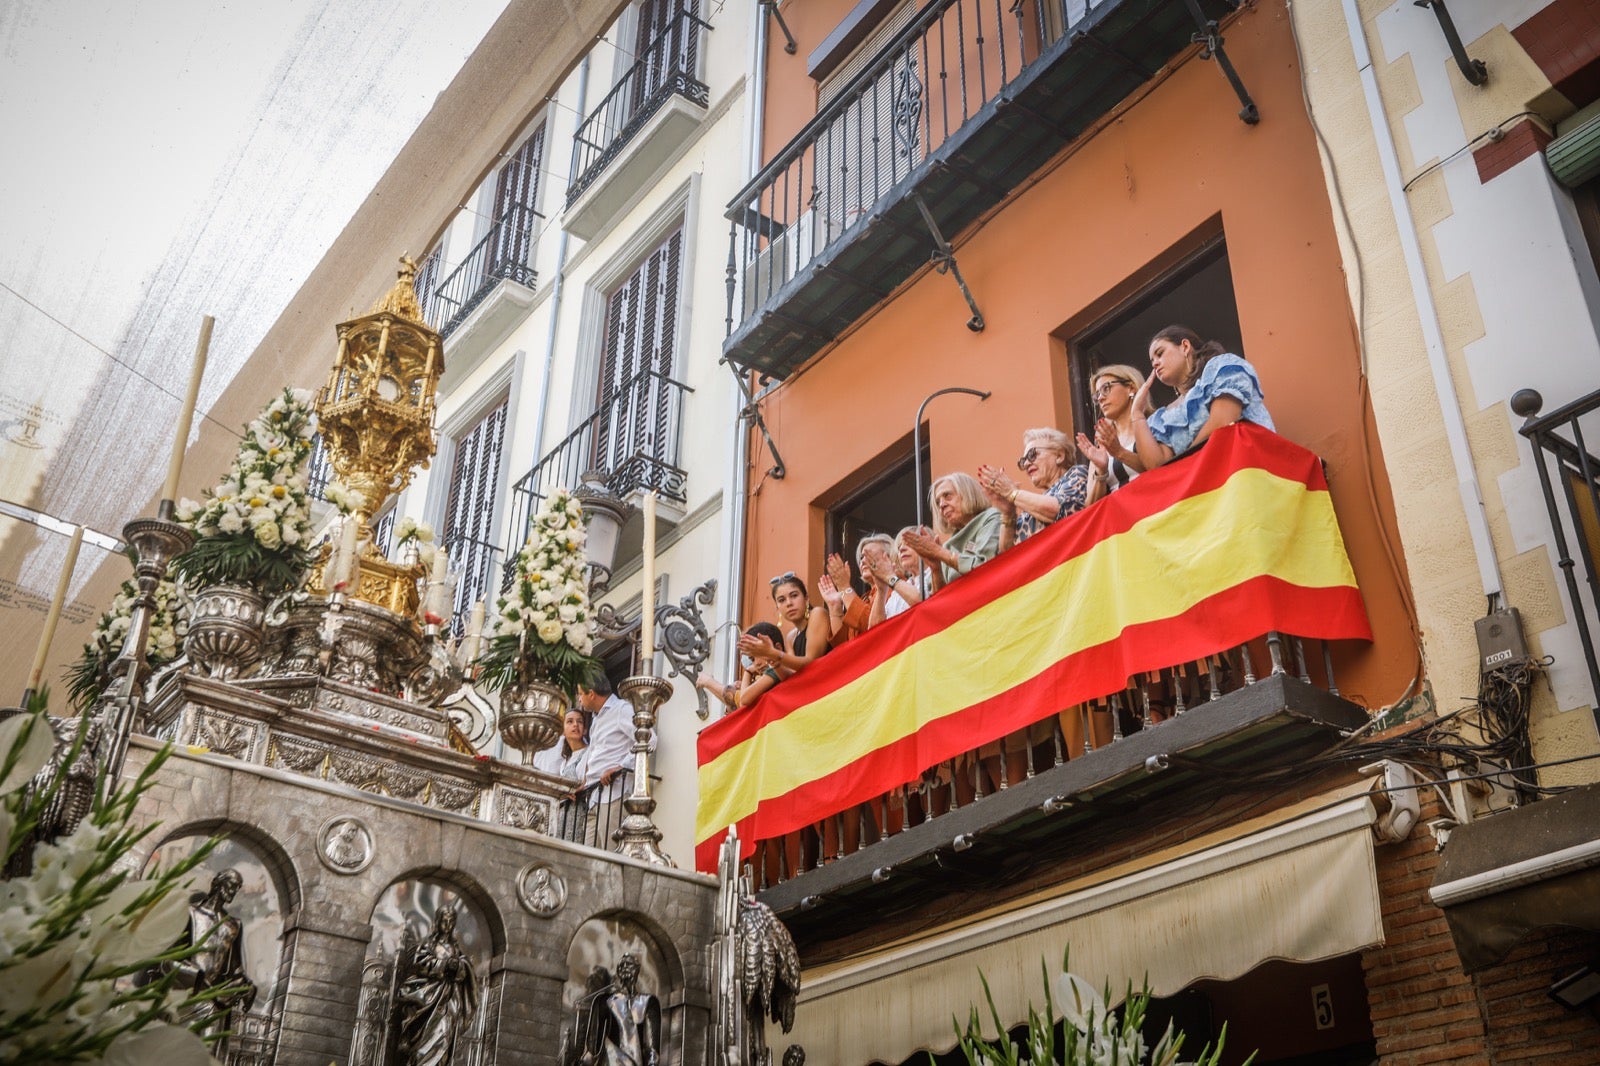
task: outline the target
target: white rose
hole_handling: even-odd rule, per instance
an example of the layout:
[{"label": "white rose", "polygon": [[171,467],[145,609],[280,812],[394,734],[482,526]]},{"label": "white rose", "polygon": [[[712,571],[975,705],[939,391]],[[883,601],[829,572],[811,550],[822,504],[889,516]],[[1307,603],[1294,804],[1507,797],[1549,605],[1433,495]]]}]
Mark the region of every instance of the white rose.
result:
[{"label": "white rose", "polygon": [[217,527],[222,533],[238,533],[245,527],[243,520],[237,513],[230,511],[218,518]]},{"label": "white rose", "polygon": [[554,643],[561,639],[563,632],[561,624],[553,619],[538,623],[536,631],[540,639],[548,643]]}]

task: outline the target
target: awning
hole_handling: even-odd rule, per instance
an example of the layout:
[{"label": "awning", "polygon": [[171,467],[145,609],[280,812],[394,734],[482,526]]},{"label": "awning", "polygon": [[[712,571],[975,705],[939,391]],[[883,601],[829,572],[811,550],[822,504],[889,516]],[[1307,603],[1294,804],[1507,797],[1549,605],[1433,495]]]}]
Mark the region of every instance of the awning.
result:
[{"label": "awning", "polygon": [[1526,936],[1542,928],[1559,925],[1600,932],[1600,785],[1590,785],[1453,830],[1442,854],[1430,898],[1444,911],[1467,974],[1496,964]]},{"label": "awning", "polygon": [[1232,980],[1271,958],[1312,963],[1382,943],[1383,932],[1373,850],[1374,807],[1363,788],[1356,796],[1348,789],[1059,887],[1042,897],[864,957],[805,972],[794,1033],[767,1035],[774,1047],[799,1041],[812,1061],[836,1063],[900,1062],[919,1050],[945,1051],[955,1044],[952,1016],[965,1020],[973,1003],[982,1003],[981,969],[1007,1026],[1025,1022],[1030,1001],[1043,1007],[1043,969],[1058,973],[1063,950],[1070,947],[1072,970],[1098,986],[1108,981],[1118,1000],[1129,982],[1168,996],[1203,978]]}]

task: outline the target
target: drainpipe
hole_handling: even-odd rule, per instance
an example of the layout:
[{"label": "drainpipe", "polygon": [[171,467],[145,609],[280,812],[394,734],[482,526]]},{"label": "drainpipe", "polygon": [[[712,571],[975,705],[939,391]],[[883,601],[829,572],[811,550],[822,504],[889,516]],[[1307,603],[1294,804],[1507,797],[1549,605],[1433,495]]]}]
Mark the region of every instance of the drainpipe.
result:
[{"label": "drainpipe", "polygon": [[[738,621],[742,603],[747,504],[746,473],[750,426],[744,421],[741,392],[736,385],[728,394],[727,416],[733,428],[733,445],[724,481],[721,550],[724,567],[719,584],[723,597],[721,614],[725,621]],[[756,6],[752,11],[751,47],[746,77],[747,120],[745,134],[746,150],[741,183],[753,177],[760,168],[765,90],[766,14]],[[716,661],[722,662],[722,677],[736,676],[737,660],[736,633],[719,625],[716,637],[723,644]]]},{"label": "drainpipe", "polygon": [[1356,0],[1342,0],[1346,24],[1367,104],[1369,116],[1415,302],[1431,370],[1441,406],[1445,431],[1484,593],[1494,607],[1504,606],[1503,584],[1483,502],[1481,486],[1472,457],[1459,396],[1449,366],[1437,309],[1426,275],[1417,226],[1407,203],[1391,127],[1380,95]]}]

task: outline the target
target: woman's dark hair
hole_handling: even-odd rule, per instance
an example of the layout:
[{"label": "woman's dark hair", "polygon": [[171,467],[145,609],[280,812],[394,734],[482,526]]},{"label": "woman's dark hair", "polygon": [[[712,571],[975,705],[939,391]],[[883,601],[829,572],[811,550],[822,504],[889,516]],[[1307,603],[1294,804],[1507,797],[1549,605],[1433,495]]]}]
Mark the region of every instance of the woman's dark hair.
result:
[{"label": "woman's dark hair", "polygon": [[[586,746],[592,722],[592,714],[575,705],[565,713],[579,713],[583,723],[583,728],[582,732],[585,739]],[[563,735],[559,745],[563,758],[569,758],[572,754],[570,743],[564,734],[564,723],[565,715],[563,715]]]},{"label": "woman's dark hair", "polygon": [[1187,340],[1194,352],[1194,363],[1189,374],[1181,385],[1186,392],[1199,378],[1205,365],[1211,358],[1226,353],[1226,348],[1222,343],[1214,340],[1203,341],[1193,329],[1182,325],[1169,325],[1156,333],[1151,339],[1150,346],[1161,340],[1177,346]]},{"label": "woman's dark hair", "polygon": [[764,621],[758,621],[749,626],[745,631],[745,635],[764,637],[771,641],[775,646],[781,649],[784,647],[784,639],[781,631],[775,624]]},{"label": "woman's dark hair", "polygon": [[809,607],[809,593],[804,580],[796,575],[790,573],[774,579],[771,583],[771,594],[775,598],[779,589],[786,585],[793,585],[800,590]]}]

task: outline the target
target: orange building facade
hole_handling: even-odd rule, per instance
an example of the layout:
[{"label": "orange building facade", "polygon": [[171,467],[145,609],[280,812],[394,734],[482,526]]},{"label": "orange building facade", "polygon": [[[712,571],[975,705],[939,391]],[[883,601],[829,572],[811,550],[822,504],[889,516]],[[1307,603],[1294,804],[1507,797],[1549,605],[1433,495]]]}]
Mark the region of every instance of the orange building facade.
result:
[{"label": "orange building facade", "polygon": [[[974,735],[970,751],[862,803],[861,776],[892,784],[878,756],[907,742],[885,719],[927,723],[940,695],[891,682],[970,615],[893,624],[805,668],[804,681],[702,732],[699,844],[715,843],[727,826],[815,824],[754,850],[755,885],[794,931],[807,971],[798,1031],[812,1056],[826,1062],[959,1062],[949,1022],[989,990],[1007,1027],[1041,1001],[1040,958],[1053,965],[1064,945],[1093,984],[1149,981],[1158,1010],[1204,1040],[1229,1020],[1230,1063],[1259,1048],[1257,1063],[1600,1062],[1593,1021],[1543,994],[1600,947],[1594,932],[1550,933],[1531,906],[1495,944],[1480,942],[1497,860],[1545,869],[1539,848],[1509,858],[1504,846],[1556,808],[1536,803],[1447,839],[1471,808],[1519,808],[1518,783],[1492,769],[1525,761],[1485,722],[1456,723],[1433,699],[1411,568],[1438,569],[1425,540],[1403,538],[1395,501],[1407,471],[1387,465],[1369,381],[1367,302],[1402,279],[1361,276],[1346,241],[1350,217],[1373,208],[1374,190],[1340,188],[1310,116],[1296,16],[1287,3],[1104,2],[809,0],[772,5],[758,53],[757,174],[730,206],[729,333],[723,352],[748,388],[740,621],[774,620],[768,579],[794,570],[815,593],[828,554],[913,523],[931,480],[987,463],[1014,471],[1025,429],[1090,430],[1092,371],[1116,363],[1147,370],[1150,335],[1181,322],[1252,361],[1279,434],[1317,456],[1373,639],[1254,640],[1130,677],[1127,689],[1064,711],[1043,697],[1029,731]],[[1108,603],[1042,599],[1043,615],[1108,612]],[[980,578],[1007,596],[1028,582],[1010,563]],[[1021,637],[1042,666],[1064,654],[1024,625]],[[1600,794],[1580,791],[1563,814],[1581,820]],[[1466,776],[1442,802],[1422,781]],[[803,748],[754,749],[764,730]],[[1137,539],[1116,565],[1138,569]],[[995,636],[995,665],[1014,649]],[[1121,491],[1155,494],[1157,478]]]}]

